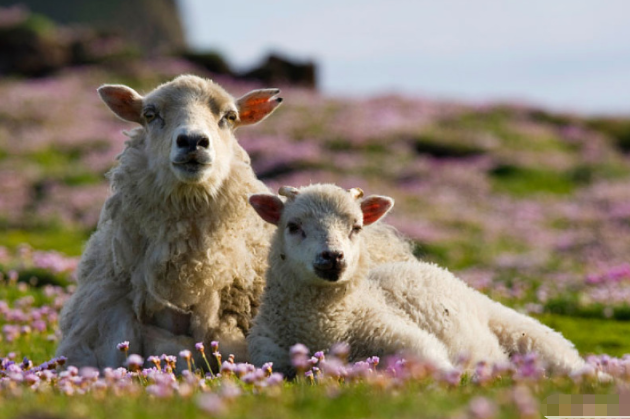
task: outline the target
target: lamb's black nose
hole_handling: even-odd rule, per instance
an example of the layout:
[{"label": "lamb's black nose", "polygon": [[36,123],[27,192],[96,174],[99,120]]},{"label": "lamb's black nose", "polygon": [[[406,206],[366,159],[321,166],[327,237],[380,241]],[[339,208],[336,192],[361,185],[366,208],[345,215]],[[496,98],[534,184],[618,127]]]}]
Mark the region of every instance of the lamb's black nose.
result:
[{"label": "lamb's black nose", "polygon": [[342,251],[325,251],[320,254],[320,260],[325,264],[330,266],[330,268],[333,268],[340,264],[340,263],[345,262],[344,255]]},{"label": "lamb's black nose", "polygon": [[186,134],[179,134],[176,140],[177,147],[181,149],[187,149],[193,151],[199,149],[208,149],[210,145],[210,141],[206,136],[197,134],[188,135]]}]

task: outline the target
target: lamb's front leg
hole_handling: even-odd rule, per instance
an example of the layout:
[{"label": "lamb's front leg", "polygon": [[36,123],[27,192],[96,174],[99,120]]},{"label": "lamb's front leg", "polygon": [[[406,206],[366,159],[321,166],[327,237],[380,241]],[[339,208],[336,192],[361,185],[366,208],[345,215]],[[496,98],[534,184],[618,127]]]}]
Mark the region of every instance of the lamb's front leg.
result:
[{"label": "lamb's front leg", "polygon": [[295,371],[292,366],[290,357],[289,350],[277,344],[278,339],[274,331],[263,325],[259,325],[254,327],[247,338],[247,342],[249,350],[250,360],[255,366],[260,367],[265,363],[269,362],[273,363],[273,370],[281,373],[288,377],[295,377]]},{"label": "lamb's front leg", "polygon": [[558,373],[568,373],[578,370],[584,366],[585,362],[579,355],[573,344],[556,331],[542,324],[538,321],[493,301],[487,300],[487,304],[489,308],[489,327],[497,337],[500,343],[505,349],[507,353],[519,353],[536,352],[551,371]]},{"label": "lamb's front leg", "polygon": [[434,335],[420,328],[416,325],[401,317],[388,313],[372,311],[366,318],[359,317],[356,323],[357,327],[355,337],[350,343],[352,347],[364,346],[361,351],[368,355],[388,355],[400,353],[411,354],[431,364],[440,370],[450,370],[454,368],[449,358],[447,349],[441,341]]}]

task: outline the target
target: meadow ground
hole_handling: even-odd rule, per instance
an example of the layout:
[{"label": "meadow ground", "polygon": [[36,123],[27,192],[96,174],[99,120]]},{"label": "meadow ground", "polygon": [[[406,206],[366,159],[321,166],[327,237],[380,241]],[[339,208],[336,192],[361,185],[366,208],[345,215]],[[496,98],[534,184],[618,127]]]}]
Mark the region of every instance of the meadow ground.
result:
[{"label": "meadow ground", "polygon": [[[174,381],[161,360],[162,371],[131,372],[116,370],[96,376],[93,370],[74,371],[51,361],[59,335],[57,324],[59,309],[73,288],[73,273],[84,242],[94,228],[109,188],[104,176],[126,141],[121,131],[132,126],[115,118],[98,99],[94,89],[103,83],[126,83],[143,92],[179,73],[202,71],[176,59],[158,59],[117,65],[72,69],[49,78],[33,80],[5,79],[0,81],[0,332],[0,418],[42,412],[61,417],[190,417],[212,415],[226,417],[541,417],[547,397],[556,394],[610,394],[612,398],[629,387],[630,374],[630,312],[630,119],[589,117],[554,113],[518,104],[468,105],[394,96],[367,99],[329,98],[304,90],[283,88],[284,106],[259,126],[239,130],[237,137],[250,154],[256,173],[273,188],[328,181],[394,197],[397,205],[387,220],[416,242],[417,256],[449,268],[472,286],[510,306],[539,318],[572,340],[583,355],[595,354],[589,363],[614,375],[617,381],[605,384],[594,383],[591,369],[573,377],[550,379],[541,376],[536,357],[516,360],[512,366],[479,366],[474,375],[440,377],[412,359],[403,364],[381,359],[378,371],[374,361],[358,365],[343,365],[343,354],[313,361],[313,377],[286,384],[267,371],[227,365],[221,379],[204,379],[191,373]],[[258,86],[218,79],[235,97]]]}]

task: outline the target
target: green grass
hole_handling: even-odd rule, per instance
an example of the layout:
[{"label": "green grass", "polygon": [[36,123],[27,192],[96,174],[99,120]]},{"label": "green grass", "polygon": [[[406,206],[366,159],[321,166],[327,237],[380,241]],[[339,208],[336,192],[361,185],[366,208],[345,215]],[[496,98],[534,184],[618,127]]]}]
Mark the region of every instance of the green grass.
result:
[{"label": "green grass", "polygon": [[[26,293],[15,286],[7,286],[3,281],[0,285],[0,300],[3,300],[12,303],[18,299],[24,297],[25,295],[32,296],[34,300],[34,306],[38,307],[43,305],[49,303],[50,298],[45,296],[42,289],[37,287],[29,287],[28,292]],[[0,341],[0,348],[4,347],[5,342]],[[4,320],[0,317],[0,324],[2,324]],[[0,353],[4,353],[1,350]]]},{"label": "green grass", "polygon": [[472,133],[465,130],[437,126],[428,129],[419,134],[413,141],[413,145],[414,149],[417,153],[430,155],[436,158],[458,158],[474,156],[486,153],[486,148],[477,144],[478,140],[474,137],[480,133]]},{"label": "green grass", "polygon": [[[472,398],[481,396],[492,400],[499,405],[498,418],[510,418],[519,415],[511,401],[513,382],[508,378],[486,386],[474,385],[466,378],[461,386],[453,388],[435,384],[432,380],[412,381],[402,386],[354,384],[331,386],[311,385],[304,381],[288,383],[270,393],[258,394],[245,384],[244,395],[231,402],[227,401],[226,410],[219,417],[228,419],[235,418],[286,419],[299,417],[307,419],[384,418],[442,418],[466,413],[468,404]],[[16,398],[8,392],[0,393],[1,402],[0,419],[21,416],[36,417],[46,414],[54,417],[89,418],[145,418],[156,419],[209,417],[197,406],[197,395],[187,398],[176,396],[166,399],[159,399],[142,392],[127,390],[115,396],[111,390],[71,396],[49,391],[34,392],[24,388]],[[604,352],[615,355],[630,351],[630,323],[609,320],[574,318],[556,315],[543,315],[540,319],[574,341],[581,352]],[[27,355],[36,365],[54,356],[56,343],[45,339],[50,332],[35,332],[28,335],[22,335],[13,342],[0,341],[0,356],[12,351],[17,352],[17,360]],[[607,394],[615,391],[614,385],[575,384],[570,379],[558,380],[545,380],[537,383],[533,390],[542,412],[546,398],[553,394]],[[33,295],[35,306],[51,302],[41,288],[33,287],[21,291],[18,287],[1,285],[0,300],[12,302],[27,295]],[[0,327],[5,322],[0,317]]]},{"label": "green grass", "polygon": [[34,248],[45,250],[56,250],[71,256],[77,256],[82,253],[84,245],[91,233],[78,229],[50,226],[52,227],[32,230],[12,229],[0,229],[0,244],[10,249],[14,249],[26,242]]},{"label": "green grass", "polygon": [[70,153],[52,148],[40,150],[28,155],[28,159],[35,163],[40,167],[52,171],[64,170],[69,164],[77,160]]},{"label": "green grass", "polygon": [[104,180],[104,173],[94,172],[82,162],[83,156],[89,152],[94,151],[103,151],[111,146],[102,140],[94,140],[86,143],[86,145],[61,148],[56,148],[52,147],[37,151],[20,157],[26,164],[34,165],[41,172],[41,176],[47,181],[58,181],[69,186],[76,186],[102,183]]},{"label": "green grass", "polygon": [[[21,359],[25,356],[34,361],[35,364],[39,364],[52,358],[57,344],[55,341],[49,340],[45,336],[38,332],[27,335],[23,335],[11,342],[5,340],[0,342],[0,356],[4,356],[11,352],[16,352]],[[3,283],[0,283],[0,301],[5,301],[12,305],[14,301],[24,297],[25,295],[32,296],[34,300],[34,306],[41,306],[45,304],[50,304],[50,298],[45,296],[42,288],[34,287],[30,287],[27,293],[18,289],[16,286],[7,286]],[[0,329],[6,320],[0,316]],[[0,265],[0,272],[3,270]],[[52,330],[48,332],[52,335]]]},{"label": "green grass", "polygon": [[538,169],[514,166],[512,165],[499,165],[490,171],[493,186],[495,191],[510,194],[516,196],[526,196],[537,193],[562,194],[571,194],[575,189],[580,178],[576,179],[569,175],[546,169]]},{"label": "green grass", "polygon": [[[285,387],[278,397],[260,396],[244,396],[228,406],[227,412],[220,417],[229,418],[257,418],[261,419],[318,418],[334,419],[357,418],[393,418],[442,417],[461,408],[463,397],[435,391],[425,392],[406,390],[393,395],[389,392],[382,392],[360,387],[344,388],[336,398],[329,398],[320,388],[301,385],[290,385]],[[160,400],[143,395],[139,397],[100,397],[91,395],[72,397],[42,393],[27,392],[23,397],[4,400],[0,418],[11,418],[21,414],[47,413],[62,417],[119,418],[183,418],[210,417],[197,407],[193,400],[187,400],[179,398]]]},{"label": "green grass", "polygon": [[[341,386],[336,391],[303,383],[286,384],[276,395],[245,395],[228,404],[222,418],[290,419],[295,418],[313,419],[380,418],[441,418],[466,412],[466,406],[473,397],[482,396],[496,401],[500,404],[509,403],[510,392],[509,387],[511,383],[502,383],[488,387],[480,387],[466,384],[456,389],[450,389],[425,383],[408,385],[397,389],[381,389],[376,386],[354,385]],[[96,394],[68,396],[47,392],[37,393],[26,391],[18,398],[6,398],[0,411],[0,418],[12,418],[18,415],[44,413],[61,417],[118,418],[122,419],[143,418],[157,419],[164,418],[206,418],[210,416],[198,408],[195,397],[188,399],[178,397],[162,400],[145,395],[127,394],[117,398],[109,394]],[[580,393],[586,394],[611,392],[612,386],[581,387],[564,382],[560,383],[548,382],[538,386],[538,399],[543,409],[546,397],[559,392],[563,394]],[[500,418],[518,417],[513,406],[502,406],[498,413]]]},{"label": "green grass", "polygon": [[443,126],[466,133],[489,134],[499,141],[501,145],[514,151],[547,152],[571,152],[571,146],[559,140],[551,131],[534,135],[513,122],[518,121],[524,122],[515,112],[508,107],[497,106],[485,112],[475,112],[465,113],[442,122]]},{"label": "green grass", "polygon": [[[461,222],[454,222],[450,227],[461,234],[461,238],[453,239],[441,242],[423,243],[425,242],[415,242],[414,255],[419,259],[447,267],[451,270],[456,271],[474,267],[492,267],[496,273],[502,271],[493,267],[493,263],[498,255],[511,252],[516,253],[527,251],[521,242],[509,237],[498,237],[491,241],[487,240],[482,232],[473,224]],[[517,272],[508,272],[514,278],[523,276]],[[485,243],[481,247],[479,243]]]},{"label": "green grass", "polygon": [[25,21],[20,24],[19,27],[29,32],[32,32],[40,36],[44,37],[48,37],[53,36],[56,28],[55,24],[52,20],[45,16],[41,14],[30,14]]},{"label": "green grass", "polygon": [[603,319],[574,317],[550,314],[539,315],[539,320],[550,327],[563,333],[565,337],[574,343],[581,354],[600,354],[604,353],[614,356],[620,356],[624,354],[630,353],[630,321],[622,321]]},{"label": "green grass", "polygon": [[14,352],[20,356],[20,360],[26,356],[36,364],[40,364],[52,358],[54,354],[57,345],[57,341],[39,338],[35,336],[24,337],[11,342],[6,342],[2,344],[2,350],[0,350],[0,355],[4,356],[10,352]]},{"label": "green grass", "polygon": [[86,171],[77,171],[79,172],[68,173],[60,179],[63,184],[70,186],[95,185],[103,182],[104,175]]},{"label": "green grass", "polygon": [[484,253],[480,252],[478,246],[473,242],[467,242],[449,243],[445,244],[427,243],[420,243],[416,244],[414,251],[415,256],[422,260],[435,263],[442,266],[447,266],[453,270],[458,270],[467,268],[471,266],[480,265],[487,263],[488,252]]}]

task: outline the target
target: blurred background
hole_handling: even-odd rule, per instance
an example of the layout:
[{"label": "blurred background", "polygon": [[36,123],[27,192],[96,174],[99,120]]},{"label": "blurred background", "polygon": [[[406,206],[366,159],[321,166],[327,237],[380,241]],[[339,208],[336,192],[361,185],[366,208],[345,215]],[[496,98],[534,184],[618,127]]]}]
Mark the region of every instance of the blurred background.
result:
[{"label": "blurred background", "polygon": [[198,0],[0,1],[0,273],[34,283],[68,284],[85,241],[94,229],[109,189],[105,176],[124,146],[124,131],[134,125],[117,119],[98,99],[95,89],[103,83],[124,83],[144,93],[179,74],[188,72],[215,79],[236,96],[258,87],[281,87],[284,105],[261,125],[239,129],[238,138],[251,156],[256,174],[272,188],[328,181],[394,197],[397,206],[387,220],[413,240],[419,257],[448,267],[473,286],[562,330],[584,352],[630,353],[630,343],[620,331],[630,318],[630,76],[630,2],[577,0],[502,2],[486,0],[343,2],[211,2]]}]

